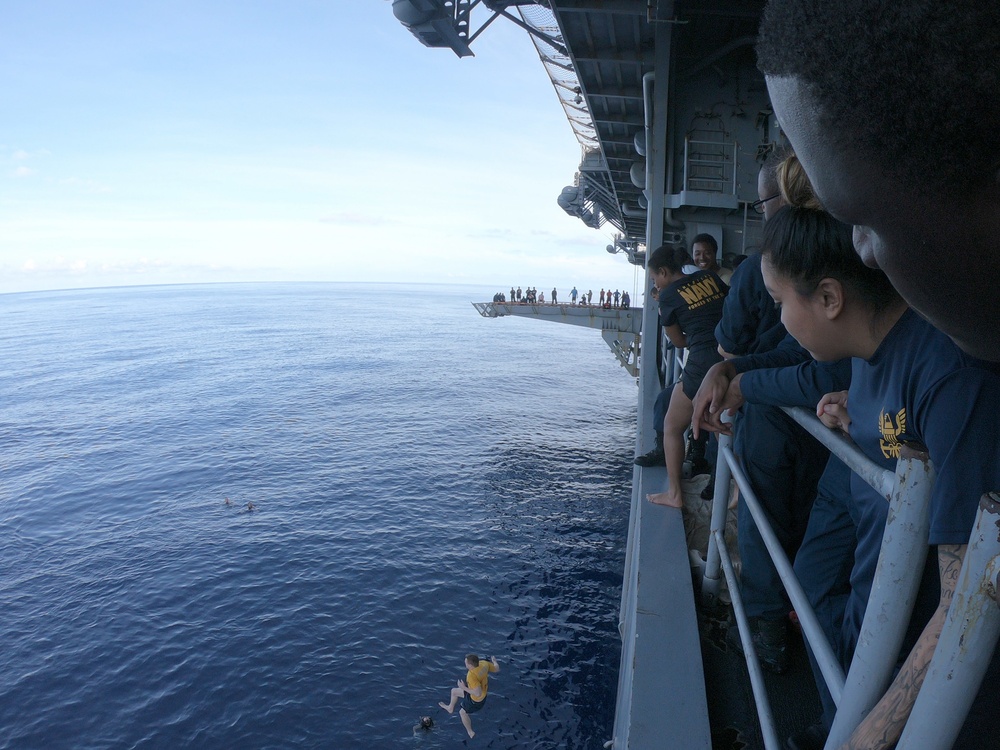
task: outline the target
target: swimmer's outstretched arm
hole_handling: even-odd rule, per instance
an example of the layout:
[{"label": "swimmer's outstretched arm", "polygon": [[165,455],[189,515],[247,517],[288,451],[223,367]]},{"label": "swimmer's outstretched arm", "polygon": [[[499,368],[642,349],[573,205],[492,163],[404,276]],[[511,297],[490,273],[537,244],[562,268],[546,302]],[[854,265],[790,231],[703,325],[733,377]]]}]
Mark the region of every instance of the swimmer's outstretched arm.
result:
[{"label": "swimmer's outstretched arm", "polygon": [[500,667],[495,656],[490,656],[490,660],[492,664],[495,669],[492,671],[498,672],[500,671]]}]

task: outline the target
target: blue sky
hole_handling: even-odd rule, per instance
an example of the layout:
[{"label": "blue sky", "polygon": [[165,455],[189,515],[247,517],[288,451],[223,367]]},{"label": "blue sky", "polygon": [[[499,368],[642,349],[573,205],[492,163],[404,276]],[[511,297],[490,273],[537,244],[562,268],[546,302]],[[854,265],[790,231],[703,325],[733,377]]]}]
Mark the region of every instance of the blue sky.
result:
[{"label": "blue sky", "polygon": [[[393,16],[389,0],[250,2],[39,2],[6,4],[0,40],[0,292],[130,284],[286,280],[482,283],[501,288],[536,285],[540,290],[634,286],[634,269],[621,257],[605,253],[613,229],[591,230],[559,209],[555,199],[576,171],[582,153],[527,33],[503,18],[496,22],[472,45],[477,57],[460,59],[449,51],[424,48]],[[474,28],[487,17],[480,10]]]}]

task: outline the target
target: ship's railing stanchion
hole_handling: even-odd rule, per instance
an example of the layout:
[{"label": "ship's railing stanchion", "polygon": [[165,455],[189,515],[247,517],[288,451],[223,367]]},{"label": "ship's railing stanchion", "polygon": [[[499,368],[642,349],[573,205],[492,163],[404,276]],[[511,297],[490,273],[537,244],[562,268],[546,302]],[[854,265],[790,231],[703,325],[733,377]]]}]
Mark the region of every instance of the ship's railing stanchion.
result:
[{"label": "ship's railing stanchion", "polygon": [[792,604],[799,616],[801,625],[835,702],[840,702],[844,684],[843,672],[830,644],[807,600],[788,559],[732,450],[730,436],[720,435],[715,490],[712,509],[711,526],[702,591],[703,600],[709,605],[717,601],[720,584],[719,567],[725,574],[742,643],[759,718],[759,722],[766,749],[782,747],[775,733],[774,724],[763,678],[731,560],[724,536],[729,499],[730,476],[734,477],[786,588]]},{"label": "ship's railing stanchion", "polygon": [[723,551],[718,556],[729,587],[734,613],[739,626],[739,632],[747,664],[748,673],[756,705],[761,732],[766,750],[780,750],[783,744],[779,741],[768,699],[762,671],[747,622],[747,618],[739,591],[739,587],[731,559],[725,546],[724,529],[712,531],[711,538],[717,548]]},{"label": "ship's railing stanchion", "polygon": [[[731,475],[735,480],[779,574],[838,711],[826,748],[838,748],[882,696],[891,679],[916,597],[927,552],[929,502],[935,474],[926,452],[902,445],[895,472],[885,470],[863,455],[850,439],[823,426],[815,416],[802,408],[784,410],[889,501],[889,513],[874,582],[850,671],[846,677],[749,482],[732,451],[731,438],[721,435],[710,534],[702,588],[703,600],[711,605],[719,597],[720,569],[725,573],[745,653],[766,746],[770,747],[773,721],[724,535]],[[941,681],[952,680],[952,664],[962,664],[970,658],[966,641],[959,641],[970,619],[985,623],[976,629],[976,647],[982,659],[966,678],[972,687],[964,691],[936,689],[934,700],[943,700],[940,694],[962,692],[947,703],[948,715],[958,715],[953,732],[958,733],[992,653],[1000,627],[996,575],[1000,570],[1000,544],[996,530],[1000,515],[1000,494],[984,500],[979,519],[980,538],[993,533],[988,545],[975,535],[962,572],[967,594],[955,598],[962,601],[962,613],[951,613],[949,621],[955,648],[931,663],[939,668]],[[925,733],[912,730],[905,735],[922,738],[911,749],[936,746],[923,744]],[[930,722],[939,723],[940,711],[924,711],[922,715]],[[986,579],[969,579],[977,570],[980,575],[987,569]],[[947,721],[938,731],[952,731]]]},{"label": "ship's railing stanchion", "polygon": [[882,545],[872,588],[845,686],[844,700],[840,703],[826,747],[837,748],[848,739],[853,731],[882,696],[890,683],[905,635],[921,579],[928,547],[929,503],[933,486],[934,472],[927,455],[904,447],[897,464]]},{"label": "ship's railing stanchion", "polygon": [[993,492],[982,496],[974,528],[966,552],[952,603],[927,674],[897,748],[903,750],[951,747],[955,742],[989,665],[1000,636],[1000,606],[998,602],[998,574],[1000,570],[1000,494]]},{"label": "ship's railing stanchion", "polygon": [[662,357],[661,368],[664,373],[664,383],[670,386],[678,381],[683,370],[686,352],[686,350],[676,348],[666,335],[665,333],[661,333]]},{"label": "ship's railing stanchion", "polygon": [[715,477],[715,484],[710,522],[710,532],[706,555],[706,562],[701,591],[704,603],[709,606],[714,606],[718,600],[720,588],[721,555],[727,551],[724,537],[728,508],[731,473],[729,462],[723,456],[723,451],[731,446],[731,437],[719,434],[719,456],[723,459],[717,462]]}]

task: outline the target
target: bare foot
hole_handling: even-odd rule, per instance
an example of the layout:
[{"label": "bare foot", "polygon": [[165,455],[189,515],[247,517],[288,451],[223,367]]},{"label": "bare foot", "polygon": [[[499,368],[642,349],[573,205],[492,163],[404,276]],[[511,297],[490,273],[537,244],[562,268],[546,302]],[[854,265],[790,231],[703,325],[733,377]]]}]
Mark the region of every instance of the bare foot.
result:
[{"label": "bare foot", "polygon": [[450,714],[453,714],[454,710],[449,704],[445,704],[444,702],[439,702],[438,705],[445,710]]},{"label": "bare foot", "polygon": [[682,497],[680,493],[668,492],[654,493],[647,494],[646,498],[650,503],[677,508],[682,508]]},{"label": "bare foot", "polygon": [[470,739],[474,738],[475,736],[475,732],[471,730],[468,730],[468,734]]}]

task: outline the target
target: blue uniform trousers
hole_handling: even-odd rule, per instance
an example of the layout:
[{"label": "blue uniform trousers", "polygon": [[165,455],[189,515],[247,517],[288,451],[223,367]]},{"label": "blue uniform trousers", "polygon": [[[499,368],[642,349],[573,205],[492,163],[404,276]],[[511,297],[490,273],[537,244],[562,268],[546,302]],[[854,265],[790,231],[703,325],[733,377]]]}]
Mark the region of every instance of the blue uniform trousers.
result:
[{"label": "blue uniform trousers", "polygon": [[[777,407],[746,403],[743,407],[735,430],[734,451],[739,458],[757,497],[770,519],[772,527],[788,558],[793,561],[805,533],[818,482],[830,453]],[[786,616],[791,609],[779,577],[741,495],[738,507],[738,546],[742,562],[741,592],[747,616],[777,619]]]},{"label": "blue uniform trousers", "polygon": [[[849,664],[844,653],[841,635],[845,610],[851,590],[851,573],[854,563],[854,552],[857,542],[857,532],[851,506],[850,471],[840,459],[831,456],[819,483],[804,537],[794,561],[794,570],[799,581],[826,637],[846,674]],[[807,651],[823,709],[823,723],[829,731],[837,708],[817,666],[811,647]]]}]

